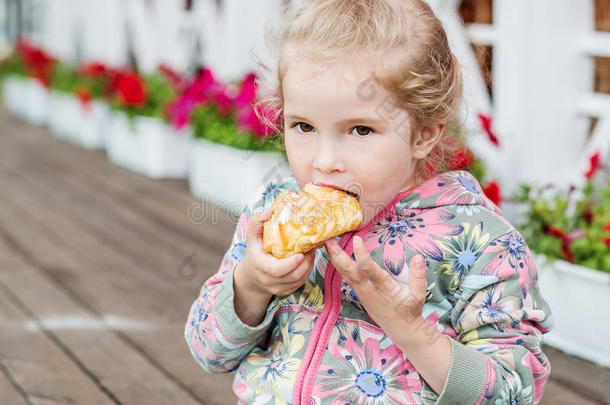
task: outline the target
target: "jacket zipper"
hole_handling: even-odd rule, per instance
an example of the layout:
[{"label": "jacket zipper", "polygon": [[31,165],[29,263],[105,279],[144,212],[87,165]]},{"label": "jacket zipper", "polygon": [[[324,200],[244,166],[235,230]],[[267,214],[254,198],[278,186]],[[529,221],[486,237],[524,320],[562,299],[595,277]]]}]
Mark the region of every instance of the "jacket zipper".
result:
[{"label": "jacket zipper", "polygon": [[[324,306],[322,312],[316,321],[308,344],[296,377],[295,385],[293,389],[293,405],[309,405],[315,380],[323,354],[330,338],[330,333],[340,314],[341,302],[341,294],[340,287],[342,279],[329,258],[325,274]],[[380,212],[363,228],[356,232],[344,235],[339,241],[339,245],[351,256],[353,246],[349,243],[356,234],[366,234],[371,227],[390,209],[394,209],[396,203],[412,191],[406,190],[396,195],[385,209]],[[329,305],[326,304],[327,291],[330,295]],[[337,313],[329,319],[332,311]]]},{"label": "jacket zipper", "polygon": [[[332,329],[340,315],[341,299],[340,287],[342,279],[340,275],[330,260],[325,273],[325,295],[328,291],[328,306],[325,301],[323,310],[316,322],[312,331],[312,337],[304,355],[300,369],[297,375],[297,379],[293,394],[293,402],[295,405],[299,404],[309,404],[316,376],[325,350],[329,340]],[[345,250],[348,255],[351,255],[351,244],[349,243],[355,234],[347,234],[345,240],[340,240],[340,246]]]}]

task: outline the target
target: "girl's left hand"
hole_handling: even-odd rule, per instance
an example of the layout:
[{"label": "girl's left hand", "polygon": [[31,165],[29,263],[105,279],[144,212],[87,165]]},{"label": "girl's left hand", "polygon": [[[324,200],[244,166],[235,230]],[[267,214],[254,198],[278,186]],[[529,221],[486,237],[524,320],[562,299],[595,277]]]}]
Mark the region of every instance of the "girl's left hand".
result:
[{"label": "girl's left hand", "polygon": [[398,281],[389,274],[387,270],[383,269],[371,258],[360,237],[354,235],[353,242],[354,260],[342,249],[334,238],[325,242],[326,249],[334,266],[346,282],[355,292],[360,302],[365,308],[368,314],[389,336],[392,332],[404,334],[404,321],[413,327],[413,322],[423,322],[422,312],[426,296],[426,263],[421,255],[413,256],[409,266],[409,282],[405,283]]}]

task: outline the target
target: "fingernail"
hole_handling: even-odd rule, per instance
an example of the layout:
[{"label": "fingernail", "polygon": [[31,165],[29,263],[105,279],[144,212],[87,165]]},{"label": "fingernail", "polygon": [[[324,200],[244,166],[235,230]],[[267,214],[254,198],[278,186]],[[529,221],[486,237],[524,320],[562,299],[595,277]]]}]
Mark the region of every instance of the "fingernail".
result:
[{"label": "fingernail", "polygon": [[417,255],[415,258],[415,263],[418,267],[419,266],[425,265],[425,261],[422,255]]}]

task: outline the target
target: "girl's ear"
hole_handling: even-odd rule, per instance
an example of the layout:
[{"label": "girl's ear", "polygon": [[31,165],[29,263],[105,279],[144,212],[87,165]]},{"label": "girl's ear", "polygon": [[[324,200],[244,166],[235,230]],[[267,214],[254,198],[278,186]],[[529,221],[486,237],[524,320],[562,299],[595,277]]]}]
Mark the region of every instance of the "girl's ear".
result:
[{"label": "girl's ear", "polygon": [[415,135],[415,141],[412,146],[412,155],[414,159],[425,159],[430,152],[438,142],[443,135],[446,125],[445,121],[440,123],[423,126]]}]

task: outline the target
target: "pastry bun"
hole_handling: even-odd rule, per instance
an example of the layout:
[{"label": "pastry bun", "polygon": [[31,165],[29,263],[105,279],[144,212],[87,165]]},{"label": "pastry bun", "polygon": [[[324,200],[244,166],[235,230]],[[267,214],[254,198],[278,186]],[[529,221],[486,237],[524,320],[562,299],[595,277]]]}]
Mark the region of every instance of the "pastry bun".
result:
[{"label": "pastry bun", "polygon": [[305,253],[312,249],[322,246],[325,240],[335,237],[356,228],[362,220],[362,213],[358,200],[345,192],[328,187],[323,187],[308,183],[298,193],[290,191],[284,191],[278,195],[271,205],[272,215],[264,224],[263,233],[263,250],[278,258],[284,258],[301,252]]}]

